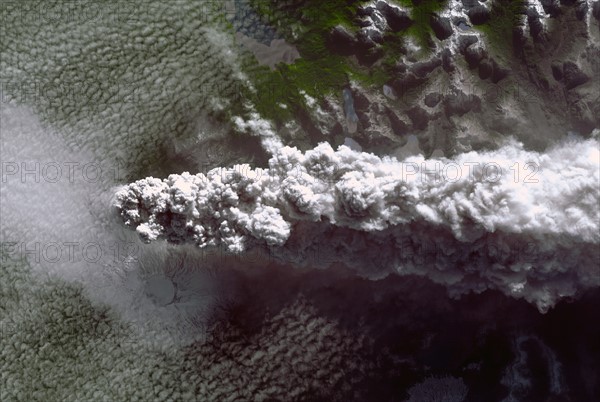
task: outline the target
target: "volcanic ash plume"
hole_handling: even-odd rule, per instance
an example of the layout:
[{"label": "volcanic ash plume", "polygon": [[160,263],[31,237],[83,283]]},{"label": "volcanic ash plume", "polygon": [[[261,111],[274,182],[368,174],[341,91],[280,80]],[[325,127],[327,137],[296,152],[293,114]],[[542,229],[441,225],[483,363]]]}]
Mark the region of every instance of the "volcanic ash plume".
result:
[{"label": "volcanic ash plume", "polygon": [[163,180],[150,177],[125,186],[116,195],[116,205],[126,225],[133,227],[146,242],[162,238],[175,243],[192,243],[200,247],[220,247],[231,253],[242,253],[254,249],[266,250],[269,256],[290,265],[326,267],[339,262],[370,278],[381,278],[390,273],[423,275],[447,286],[452,295],[495,288],[513,296],[526,298],[544,311],[561,297],[576,294],[578,289],[599,285],[600,152],[598,139],[571,140],[544,153],[527,151],[518,143],[512,142],[495,151],[464,153],[452,159],[425,159],[420,156],[400,161],[354,150],[342,145],[336,151],[326,142],[304,153],[295,148],[283,147],[274,152],[267,169],[254,169],[247,165],[213,169],[207,173],[172,175]]}]

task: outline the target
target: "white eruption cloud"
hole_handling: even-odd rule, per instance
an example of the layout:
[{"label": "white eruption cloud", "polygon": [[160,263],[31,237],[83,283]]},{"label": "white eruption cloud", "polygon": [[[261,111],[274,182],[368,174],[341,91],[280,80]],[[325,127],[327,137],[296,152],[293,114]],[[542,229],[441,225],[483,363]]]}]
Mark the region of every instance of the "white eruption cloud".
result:
[{"label": "white eruption cloud", "polygon": [[126,173],[109,154],[100,155],[92,149],[87,151],[66,142],[60,134],[42,125],[36,116],[26,108],[2,105],[0,112],[1,155],[0,224],[1,263],[6,258],[23,258],[28,262],[36,276],[45,279],[49,277],[81,284],[92,301],[111,306],[124,318],[149,336],[145,337],[150,342],[168,346],[168,341],[187,342],[204,334],[200,331],[210,325],[215,313],[227,299],[233,286],[225,285],[226,275],[213,269],[211,263],[194,248],[190,250],[159,243],[146,245],[132,232],[124,228],[111,212],[111,204],[116,185]]},{"label": "white eruption cloud", "polygon": [[452,159],[426,159],[420,156],[401,161],[354,150],[342,145],[336,151],[326,142],[304,153],[295,148],[281,147],[273,152],[268,168],[258,170],[246,165],[215,169],[206,173],[171,175],[167,179],[146,178],[124,187],[117,193],[116,204],[126,225],[133,227],[145,242],[163,238],[175,243],[192,243],[199,247],[221,247],[231,253],[242,253],[256,248],[267,250],[269,255],[292,265],[326,267],[339,262],[370,278],[380,278],[391,273],[423,275],[447,286],[452,295],[494,288],[516,297],[523,297],[545,310],[560,298],[599,284],[600,152],[598,139],[581,140],[571,139],[543,153],[527,151],[519,143],[511,142],[495,151],[464,153]]}]

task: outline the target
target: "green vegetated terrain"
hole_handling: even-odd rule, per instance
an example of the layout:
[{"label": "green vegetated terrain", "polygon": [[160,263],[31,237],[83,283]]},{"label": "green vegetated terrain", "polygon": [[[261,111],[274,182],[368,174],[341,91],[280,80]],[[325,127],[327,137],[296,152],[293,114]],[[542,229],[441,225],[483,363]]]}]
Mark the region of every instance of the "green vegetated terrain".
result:
[{"label": "green vegetated terrain", "polygon": [[513,39],[513,31],[519,24],[525,13],[527,4],[525,0],[497,0],[492,3],[489,21],[483,24],[474,26],[476,29],[484,33],[488,43],[494,53],[499,54],[508,55],[512,54],[514,49]]},{"label": "green vegetated terrain", "polygon": [[393,70],[399,55],[404,51],[404,45],[407,37],[412,39],[416,45],[420,47],[419,57],[426,58],[431,55],[434,50],[434,44],[433,39],[435,36],[430,23],[430,19],[432,15],[444,9],[448,0],[399,0],[397,4],[410,11],[410,18],[414,23],[404,31],[398,32],[388,32],[385,37],[385,41],[382,45],[384,52],[384,56],[380,65],[377,66],[372,73],[373,77],[381,78],[373,83],[377,85],[382,85],[392,77]]},{"label": "green vegetated terrain", "polygon": [[[251,0],[251,4],[264,21],[276,29],[279,34],[298,49],[301,57],[291,64],[280,63],[274,70],[260,65],[251,57],[246,63],[255,91],[243,90],[244,99],[250,100],[261,116],[279,124],[289,121],[299,111],[307,108],[304,93],[318,100],[328,95],[341,100],[342,89],[352,80],[359,82],[362,86],[380,89],[382,85],[391,81],[396,74],[396,64],[400,55],[405,53],[406,39],[410,38],[421,50],[416,57],[427,58],[433,52],[435,36],[431,27],[431,16],[447,7],[447,0],[399,0],[395,3],[410,11],[412,25],[400,32],[384,32],[384,41],[380,46],[381,58],[371,66],[360,64],[356,58],[337,54],[327,47],[328,34],[337,26],[343,26],[354,35],[360,28],[357,15],[359,8],[367,2],[352,0],[332,0],[324,2],[319,0]],[[473,27],[484,33],[493,52],[497,54],[510,55],[513,51],[512,33],[526,9],[524,0],[499,0],[492,5],[490,21]],[[235,108],[231,113],[238,114]]]},{"label": "green vegetated terrain", "polygon": [[446,6],[448,0],[399,0],[398,3],[405,8],[411,10],[410,16],[414,22],[412,26],[407,29],[406,34],[412,36],[415,40],[418,46],[422,47],[426,54],[433,44],[432,39],[434,34],[430,24],[430,18],[433,13],[443,10]]},{"label": "green vegetated terrain", "polygon": [[[291,1],[258,0],[251,2],[256,9],[286,40],[297,48],[302,57],[291,64],[279,64],[275,70],[264,67],[252,66],[253,82],[257,91],[251,98],[259,113],[264,117],[272,120],[277,123],[283,123],[294,115],[295,110],[306,108],[306,101],[302,93],[317,99],[329,94],[341,93],[341,89],[349,83],[349,77],[358,70],[347,58],[332,53],[326,46],[327,35],[336,25],[343,25],[353,32],[356,28],[352,21],[361,2],[353,0],[334,0],[325,2],[316,0]],[[283,109],[280,104],[288,107]],[[365,77],[364,72],[360,76]]]},{"label": "green vegetated terrain", "polygon": [[[411,17],[414,21],[413,25],[403,32],[386,32],[382,46],[383,58],[369,67],[358,63],[355,59],[335,54],[327,46],[327,37],[333,28],[341,25],[353,34],[358,30],[357,19],[358,8],[367,2],[352,0],[297,0],[287,1],[265,0],[255,0],[251,2],[261,16],[270,22],[284,38],[298,49],[301,58],[288,65],[282,63],[273,71],[267,68],[254,67],[254,81],[257,92],[251,96],[259,114],[280,124],[290,118],[295,110],[306,107],[301,91],[318,100],[327,95],[332,95],[341,99],[342,90],[352,79],[368,87],[380,87],[391,79],[394,67],[399,56],[403,52],[406,36],[412,36],[417,44],[423,48],[423,55],[427,55],[432,43],[432,32],[429,22],[430,14],[444,8],[446,1],[429,0],[420,2],[408,0],[400,0],[399,5],[411,10]],[[287,105],[287,109],[281,108],[279,104]]]}]

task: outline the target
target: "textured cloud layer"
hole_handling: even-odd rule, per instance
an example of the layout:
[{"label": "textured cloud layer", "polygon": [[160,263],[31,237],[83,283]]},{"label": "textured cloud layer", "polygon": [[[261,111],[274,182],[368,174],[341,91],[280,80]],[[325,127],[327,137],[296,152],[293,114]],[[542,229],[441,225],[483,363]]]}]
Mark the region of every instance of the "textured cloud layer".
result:
[{"label": "textured cloud layer", "polygon": [[177,243],[193,243],[200,247],[223,247],[227,252],[240,253],[259,246],[268,250],[269,255],[293,264],[325,267],[338,262],[354,268],[362,274],[376,279],[392,272],[425,275],[448,286],[454,294],[493,287],[537,303],[543,310],[562,296],[575,294],[578,288],[598,285],[599,201],[599,143],[594,138],[586,141],[573,139],[544,153],[528,152],[519,143],[510,143],[496,151],[462,154],[451,160],[414,157],[403,161],[356,151],[342,145],[336,151],[326,142],[304,153],[295,148],[282,147],[273,154],[267,169],[254,169],[247,165],[212,170],[207,173],[172,175],[163,180],[148,178],[130,184],[117,193],[116,204],[125,223],[135,228],[145,241],[164,238]]},{"label": "textured cloud layer", "polygon": [[351,334],[340,326],[337,321],[320,317],[315,307],[303,300],[288,306],[267,319],[259,332],[249,337],[243,337],[232,327],[221,328],[205,343],[178,349],[163,341],[159,333],[152,332],[142,337],[135,328],[124,323],[114,311],[95,305],[83,296],[81,287],[59,281],[43,281],[30,275],[22,264],[9,259],[4,261],[0,273],[0,307],[3,313],[0,317],[0,347],[3,357],[0,361],[2,394],[3,400],[36,400],[41,399],[67,401],[175,400],[180,401],[207,400],[268,400],[290,400],[290,395],[301,395],[306,399],[315,394],[327,396],[327,400],[350,400],[346,392],[340,393],[340,389],[348,389],[369,375],[368,345],[363,336]]},{"label": "textured cloud layer", "polygon": [[42,121],[53,124],[69,142],[97,153],[99,158],[110,158],[123,161],[123,166],[138,172],[157,168],[157,149],[163,150],[198,135],[197,124],[205,120],[204,111],[215,112],[230,107],[233,97],[238,97],[246,79],[241,70],[233,36],[219,21],[224,11],[220,1],[177,1],[168,4],[153,0],[73,2],[63,1],[49,3],[35,0],[26,2],[2,2],[2,56],[0,63],[2,74],[2,101],[33,107]]},{"label": "textured cloud layer", "polygon": [[119,167],[67,143],[59,133],[42,125],[35,114],[26,108],[0,105],[0,224],[0,262],[3,268],[6,261],[4,253],[26,260],[31,265],[33,278],[51,278],[81,285],[92,302],[109,305],[125,322],[133,324],[142,331],[153,330],[149,339],[158,339],[160,333],[162,344],[185,342],[200,338],[218,310],[230,297],[233,286],[228,279],[222,282],[222,269],[217,275],[197,248],[169,247],[165,244],[144,245],[134,233],[122,227],[110,211],[115,183],[123,181]]}]

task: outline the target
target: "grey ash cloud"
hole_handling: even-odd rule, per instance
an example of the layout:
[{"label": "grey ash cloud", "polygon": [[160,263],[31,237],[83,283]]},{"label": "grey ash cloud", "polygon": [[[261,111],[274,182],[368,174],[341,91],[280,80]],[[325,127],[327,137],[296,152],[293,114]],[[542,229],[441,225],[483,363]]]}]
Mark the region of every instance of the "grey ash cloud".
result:
[{"label": "grey ash cloud", "polygon": [[[581,140],[572,139],[543,153],[527,151],[518,143],[510,142],[496,151],[463,153],[452,159],[426,159],[419,155],[400,161],[391,157],[382,157],[341,146],[335,151],[327,142],[305,152],[286,146],[274,152],[267,168],[257,169],[244,165],[214,169],[207,173],[171,175],[166,179],[146,178],[125,186],[116,194],[116,205],[124,222],[147,241],[163,238],[175,243],[192,243],[200,247],[223,247],[227,252],[242,253],[254,248],[267,248],[271,254],[290,265],[326,267],[336,262],[351,267],[363,277],[380,278],[392,273],[422,275],[447,286],[452,295],[495,288],[517,297],[523,297],[545,310],[563,296],[573,295],[580,289],[599,284],[597,252],[599,242],[599,145],[597,139]],[[317,247],[323,258],[317,261],[307,258]]]}]

